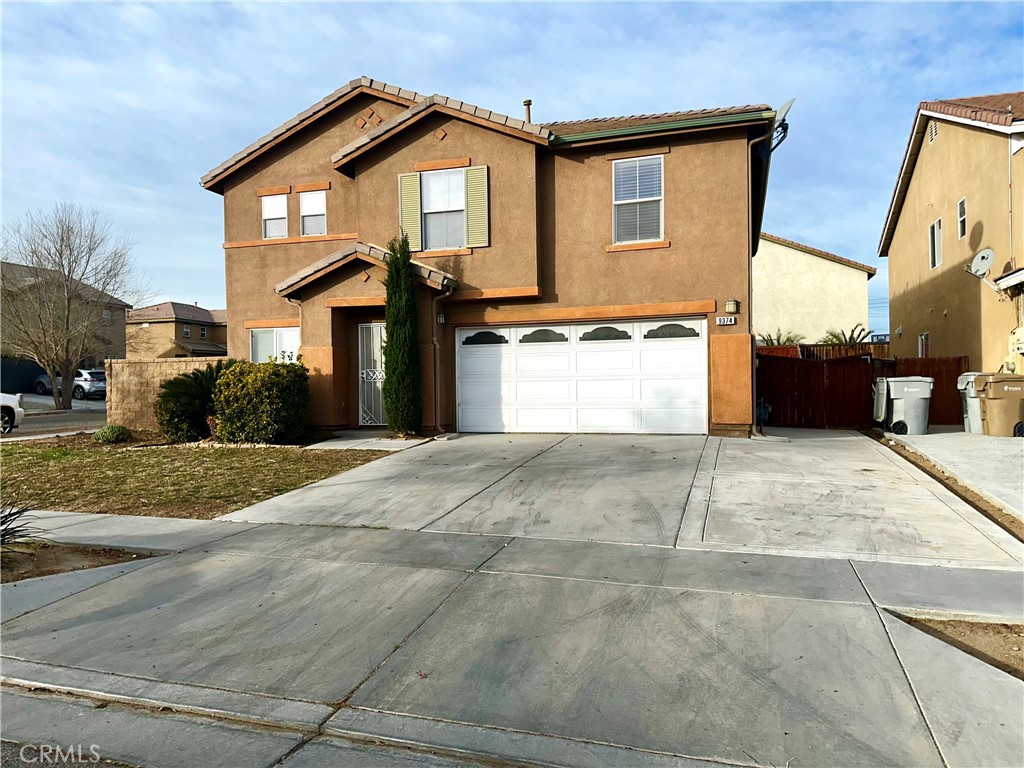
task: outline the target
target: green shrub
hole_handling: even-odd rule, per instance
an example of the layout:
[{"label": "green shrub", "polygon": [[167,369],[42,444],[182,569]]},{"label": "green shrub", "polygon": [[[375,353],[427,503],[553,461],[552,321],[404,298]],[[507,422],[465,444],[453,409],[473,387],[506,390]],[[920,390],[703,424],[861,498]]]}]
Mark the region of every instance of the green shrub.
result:
[{"label": "green shrub", "polygon": [[126,442],[130,440],[132,435],[129,429],[120,425],[107,425],[93,434],[93,441],[110,444],[114,444]]},{"label": "green shrub", "polygon": [[220,376],[238,361],[232,359],[218,361],[184,374],[179,375],[162,383],[154,405],[154,410],[160,431],[171,442],[193,442],[210,437],[212,433],[210,423],[214,410],[213,395],[216,382]]},{"label": "green shrub", "polygon": [[302,436],[309,397],[308,369],[302,364],[301,359],[297,362],[238,362],[219,377],[214,388],[214,414],[217,438],[226,442],[279,443],[292,441]]},{"label": "green shrub", "polygon": [[389,429],[399,435],[416,433],[420,429],[422,416],[420,384],[419,346],[416,307],[416,282],[407,237],[404,233],[400,239],[392,239],[388,246],[385,316],[386,324],[386,341],[384,347],[384,359],[385,377],[382,391],[385,414]]}]

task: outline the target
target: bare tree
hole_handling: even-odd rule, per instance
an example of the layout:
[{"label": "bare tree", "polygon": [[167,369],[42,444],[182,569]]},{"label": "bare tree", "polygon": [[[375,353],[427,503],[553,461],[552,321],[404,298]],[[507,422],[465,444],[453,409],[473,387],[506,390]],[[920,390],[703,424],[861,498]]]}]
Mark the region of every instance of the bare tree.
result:
[{"label": "bare tree", "polygon": [[[111,341],[108,337],[111,313],[122,312],[142,296],[143,285],[139,282],[132,254],[133,244],[123,235],[115,232],[108,218],[99,209],[86,209],[69,202],[59,202],[48,212],[31,213],[4,229],[2,246],[3,262],[0,266],[0,343],[4,355],[31,359],[40,364],[52,381],[55,407],[70,409],[76,369],[90,356],[106,354]],[[56,386],[58,372],[62,375],[61,388]]]}]

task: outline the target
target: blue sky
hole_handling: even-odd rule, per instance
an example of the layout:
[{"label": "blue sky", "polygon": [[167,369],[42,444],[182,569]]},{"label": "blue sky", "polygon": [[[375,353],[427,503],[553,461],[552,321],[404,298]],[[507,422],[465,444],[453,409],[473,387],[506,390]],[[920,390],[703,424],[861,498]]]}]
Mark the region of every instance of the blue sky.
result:
[{"label": "blue sky", "polygon": [[765,102],[776,106],[795,96],[790,137],[774,158],[764,230],[880,267],[870,286],[872,329],[887,330],[885,263],[875,259],[877,242],[918,101],[1011,91],[1024,87],[1024,12],[1020,3],[813,4],[299,4],[295,3],[3,4],[2,213],[4,222],[62,199],[103,207],[116,226],[135,240],[138,264],[150,283],[154,301],[174,299],[216,308],[224,305],[221,197],[199,188],[198,177],[233,153],[351,79],[363,74],[426,93],[438,92],[516,116],[525,97],[533,98],[535,122]]}]

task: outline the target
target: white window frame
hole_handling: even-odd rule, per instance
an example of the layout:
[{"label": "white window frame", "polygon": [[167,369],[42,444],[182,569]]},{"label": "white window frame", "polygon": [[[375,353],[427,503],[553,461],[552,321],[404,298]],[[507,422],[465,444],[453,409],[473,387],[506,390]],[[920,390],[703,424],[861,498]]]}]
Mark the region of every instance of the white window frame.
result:
[{"label": "white window frame", "polygon": [[[652,155],[618,159],[612,162],[612,208],[611,212],[612,218],[612,241],[614,245],[664,241],[665,237],[664,222],[664,208],[665,186],[664,155]],[[615,168],[622,163],[635,162],[650,159],[658,159],[661,170],[661,190],[662,194],[658,197],[646,198],[640,198],[624,201],[615,201]],[[618,240],[615,222],[616,216],[616,206],[621,205],[633,204],[656,201],[660,202],[659,236],[655,238],[632,240]]]},{"label": "white window frame", "polygon": [[918,335],[918,358],[926,358],[930,357],[930,336],[929,332],[925,332]]},{"label": "white window frame", "polygon": [[[448,250],[466,247],[468,240],[467,220],[468,220],[465,192],[463,194],[463,203],[462,208],[447,208],[426,210],[426,196],[423,191],[425,178],[432,175],[457,172],[462,175],[463,187],[465,191],[465,167],[421,172],[419,180],[420,192],[421,245],[424,252],[432,250]],[[427,241],[427,227],[426,220],[428,214],[456,212],[460,210],[463,214],[463,230],[462,245],[458,246],[447,245],[442,248],[429,248]]]},{"label": "white window frame", "polygon": [[[274,332],[274,358],[281,362],[295,362],[298,358],[301,346],[301,332],[299,328],[294,326],[278,327],[255,329],[249,329],[249,358],[251,362],[257,363],[268,362],[264,359],[257,360],[253,359],[253,340],[256,334]],[[296,343],[294,351],[282,349],[282,333],[296,334]],[[289,357],[282,356],[289,353]]]},{"label": "white window frame", "polygon": [[962,240],[966,237],[967,229],[967,214],[966,197],[962,197],[957,204],[957,216],[958,240]]},{"label": "white window frame", "polygon": [[[287,195],[284,194],[280,195],[268,195],[261,197],[261,227],[262,240],[279,239],[286,238],[288,233],[287,199]],[[267,202],[281,200],[284,206],[284,217],[267,217]],[[267,236],[267,221],[279,221],[284,220],[284,234],[271,237]]]},{"label": "white window frame", "polygon": [[205,340],[207,337],[207,327],[205,326],[200,326],[200,333],[199,338]]},{"label": "white window frame", "polygon": [[942,232],[941,217],[929,225],[928,236],[929,260],[930,269],[937,269],[942,263],[942,245],[941,236]]},{"label": "white window frame", "polygon": [[[316,191],[303,192],[299,194],[300,210],[300,236],[307,237],[323,236],[327,234],[327,210],[326,191],[322,190],[314,190]],[[307,217],[321,216],[322,215],[324,219],[323,233],[311,233],[307,234],[305,230]],[[322,205],[323,213],[311,214],[305,213],[307,202],[319,197],[323,201]]]},{"label": "white window frame", "polygon": [[191,324],[183,323],[182,330],[183,338],[191,338]]}]

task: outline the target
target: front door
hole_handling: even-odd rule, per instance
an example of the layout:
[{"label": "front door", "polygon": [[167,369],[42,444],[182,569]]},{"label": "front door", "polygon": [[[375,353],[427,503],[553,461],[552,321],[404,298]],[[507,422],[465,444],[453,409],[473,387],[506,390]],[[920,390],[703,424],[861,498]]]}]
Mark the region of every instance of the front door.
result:
[{"label": "front door", "polygon": [[383,347],[385,339],[385,325],[381,323],[359,324],[359,392],[360,414],[359,422],[361,426],[380,426],[386,424],[384,410],[382,389],[385,376],[384,368]]}]

